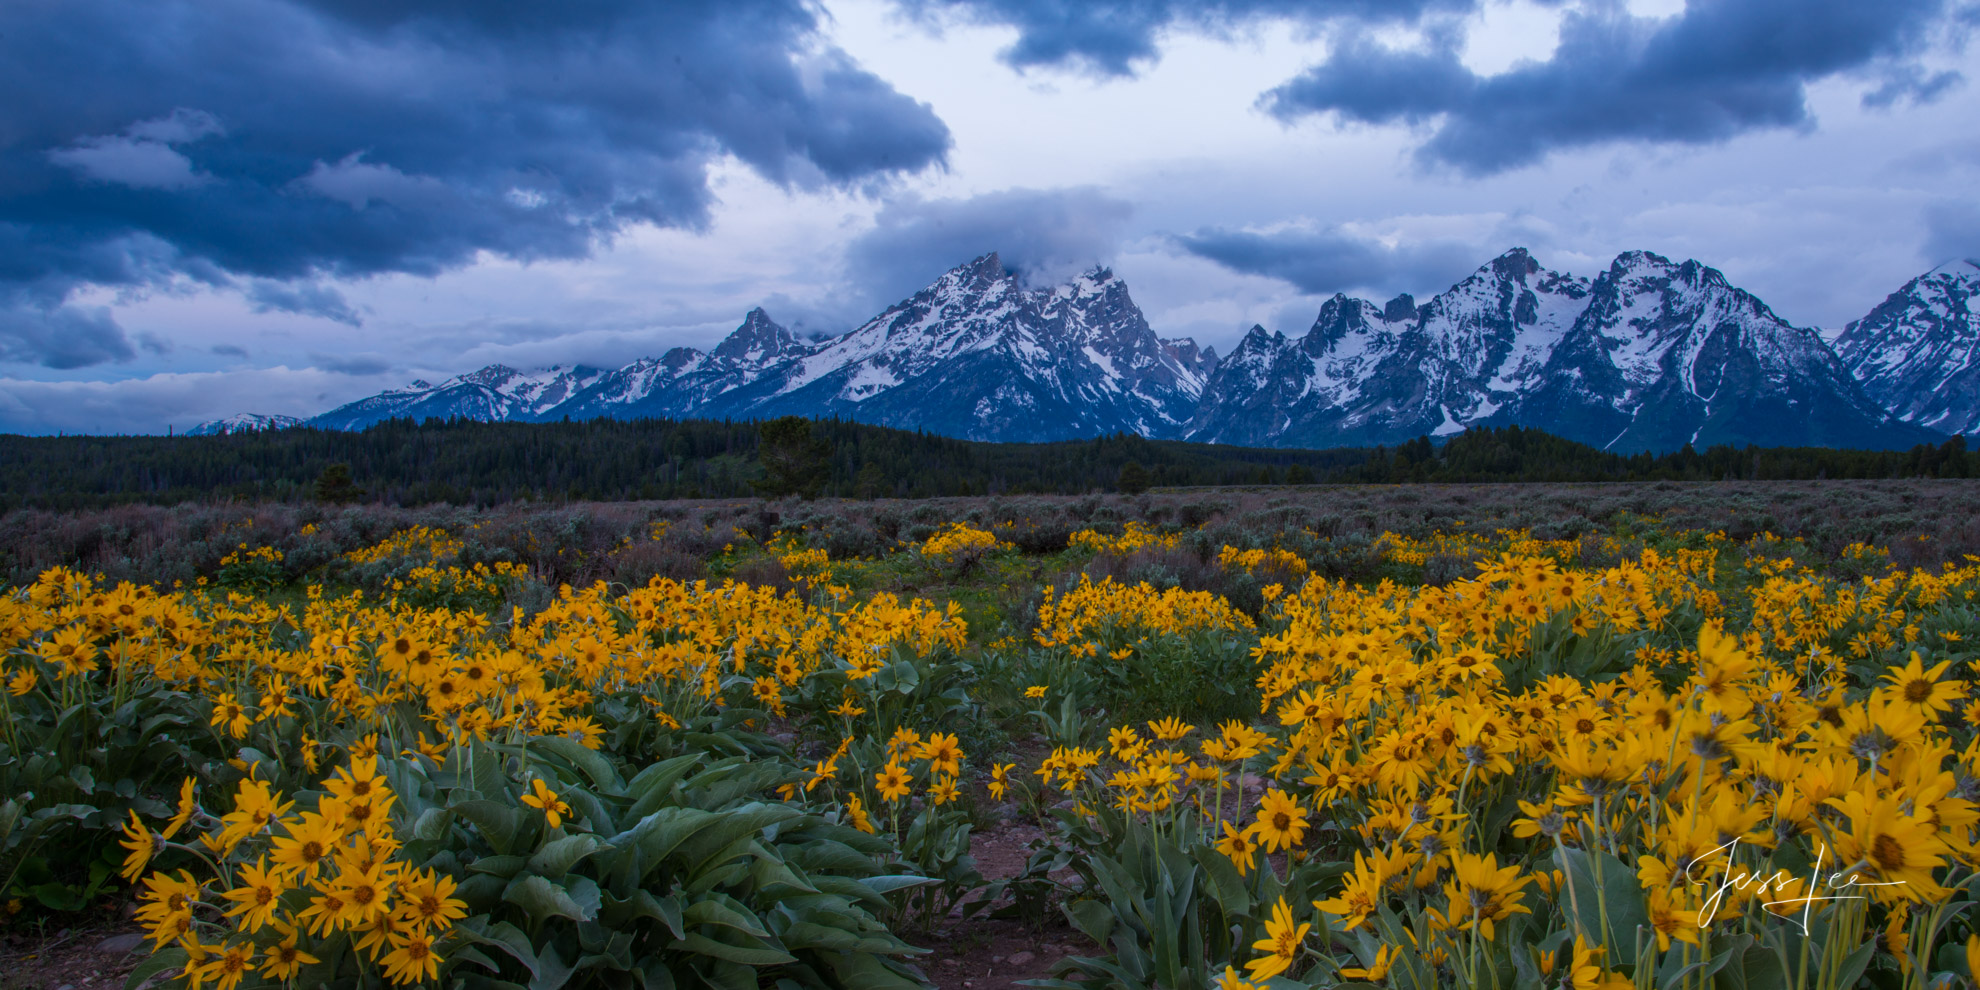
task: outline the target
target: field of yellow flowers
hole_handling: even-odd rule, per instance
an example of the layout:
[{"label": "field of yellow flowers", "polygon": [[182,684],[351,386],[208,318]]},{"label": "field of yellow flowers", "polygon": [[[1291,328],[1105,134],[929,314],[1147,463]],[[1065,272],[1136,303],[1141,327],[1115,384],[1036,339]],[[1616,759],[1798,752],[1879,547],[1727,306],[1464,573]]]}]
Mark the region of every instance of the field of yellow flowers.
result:
[{"label": "field of yellow flowers", "polygon": [[[1969,705],[1980,559],[1906,570],[1866,543],[1824,560],[1793,540],[1660,530],[1652,518],[1600,541],[1465,530],[1382,538],[1379,580],[1330,578],[1296,531],[1206,549],[1182,526],[1083,529],[1049,554],[1020,550],[1024,520],[990,527],[957,523],[875,558],[835,559],[800,527],[759,539],[739,530],[710,565],[728,577],[548,588],[525,566],[476,556],[468,533],[408,528],[291,583],[277,548],[244,542],[211,577],[165,587],[109,582],[59,567],[0,595],[0,904],[16,919],[129,896],[152,954],[131,978],[187,987],[911,987],[925,984],[926,938],[950,918],[984,911],[1062,921],[1091,941],[1040,986],[1146,988],[1946,988],[1979,986],[1980,706]],[[1002,812],[1046,826],[1022,874],[988,883],[971,857],[971,835]],[[1220,582],[1117,580],[1125,564],[1185,558]],[[1429,581],[1430,560],[1462,562],[1458,576]],[[1024,607],[987,609],[986,588]],[[736,578],[774,565],[776,583]]]}]

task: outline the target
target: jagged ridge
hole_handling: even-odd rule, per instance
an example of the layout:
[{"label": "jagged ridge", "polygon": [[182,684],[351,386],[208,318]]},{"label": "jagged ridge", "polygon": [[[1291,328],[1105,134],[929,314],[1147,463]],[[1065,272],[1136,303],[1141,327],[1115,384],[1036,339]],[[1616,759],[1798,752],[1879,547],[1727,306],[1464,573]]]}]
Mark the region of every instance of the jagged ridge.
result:
[{"label": "jagged ridge", "polygon": [[349,430],[388,418],[449,416],[522,421],[570,418],[834,416],[973,439],[1036,442],[1114,433],[1252,445],[1323,447],[1393,444],[1422,435],[1448,436],[1475,425],[1522,425],[1618,452],[1673,450],[1687,443],[1899,447],[1941,438],[1932,428],[1973,429],[1980,407],[1972,299],[1980,265],[1924,275],[1836,338],[1842,358],[1815,331],[1790,325],[1715,269],[1639,251],[1624,253],[1594,280],[1546,269],[1524,249],[1513,249],[1421,305],[1405,294],[1382,305],[1337,294],[1299,339],[1254,327],[1228,357],[1156,335],[1116,275],[1099,267],[1061,285],[1029,288],[992,253],[973,259],[845,335],[811,343],[800,340],[757,308],[711,352],[682,348],[611,371],[581,368],[527,374],[498,365],[442,382],[382,393],[318,416],[311,424]]}]

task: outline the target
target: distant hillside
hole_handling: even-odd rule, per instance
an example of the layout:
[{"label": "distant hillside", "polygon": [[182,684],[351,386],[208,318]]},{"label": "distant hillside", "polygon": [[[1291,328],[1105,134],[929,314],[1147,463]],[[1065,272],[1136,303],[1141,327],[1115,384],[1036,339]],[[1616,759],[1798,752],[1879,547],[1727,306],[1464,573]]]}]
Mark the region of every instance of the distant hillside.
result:
[{"label": "distant hillside", "polygon": [[[167,504],[207,499],[306,500],[316,496],[316,482],[331,464],[347,465],[360,499],[403,505],[443,502],[490,505],[519,500],[612,500],[750,496],[765,472],[758,458],[759,425],[752,422],[601,419],[541,424],[396,420],[353,433],[304,427],[196,437],[0,437],[0,511],[25,506],[66,509],[140,502]],[[922,497],[1003,493],[1079,493],[1139,487],[1134,478],[1156,487],[1326,483],[1980,477],[1980,455],[1967,451],[1961,438],[1901,451],[1728,447],[1625,456],[1520,427],[1472,429],[1437,446],[1427,435],[1397,446],[1327,450],[1269,449],[1155,440],[1128,435],[1041,444],[994,444],[834,420],[809,424],[826,448],[822,494],[833,497]]]}]

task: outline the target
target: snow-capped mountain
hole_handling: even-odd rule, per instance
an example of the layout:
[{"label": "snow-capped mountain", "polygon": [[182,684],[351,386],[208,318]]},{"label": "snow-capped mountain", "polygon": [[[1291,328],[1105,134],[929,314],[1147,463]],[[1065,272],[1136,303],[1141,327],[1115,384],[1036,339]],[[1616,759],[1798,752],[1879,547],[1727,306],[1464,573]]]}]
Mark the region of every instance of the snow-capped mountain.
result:
[{"label": "snow-capped mountain", "polygon": [[348,430],[391,417],[541,420],[565,418],[844,416],[857,420],[979,439],[1038,441],[1077,438],[1117,431],[1173,436],[1192,415],[1215,354],[1189,340],[1158,339],[1119,279],[1100,267],[1062,285],[1030,289],[992,253],[949,271],[928,287],[845,335],[814,343],[802,342],[758,308],[711,352],[682,348],[608,372],[585,369],[529,375],[498,365],[436,385],[423,383],[349,404],[313,420],[317,425]]},{"label": "snow-capped mountain", "polygon": [[558,367],[527,373],[502,365],[493,365],[434,384],[419,379],[404,389],[391,390],[341,406],[308,420],[309,425],[330,429],[355,430],[394,418],[428,419],[461,417],[484,421],[528,421],[565,402],[607,372],[582,366],[566,369]]},{"label": "snow-capped mountain", "polygon": [[1198,353],[1194,341],[1158,339],[1118,278],[1102,267],[1059,286],[1028,290],[992,253],[945,273],[932,285],[847,334],[821,343],[813,352],[713,401],[708,414],[727,416],[840,415],[870,423],[926,430],[965,438],[1031,442],[1088,437],[1121,430],[1148,435],[1174,435],[1192,414],[1214,355]]},{"label": "snow-capped mountain", "polygon": [[260,414],[244,413],[202,423],[183,432],[187,436],[204,436],[283,429],[301,425],[303,420],[290,416],[275,414]]},{"label": "snow-capped mountain", "polygon": [[1918,279],[1833,338],[1791,325],[1713,268],[1638,251],[1625,253],[1594,279],[1547,270],[1525,250],[1514,248],[1420,305],[1406,294],[1381,305],[1337,294],[1298,339],[1254,327],[1229,356],[1157,336],[1114,273],[1099,267],[1058,286],[1031,287],[990,253],[958,267],[846,335],[804,342],[756,308],[712,351],[680,347],[612,371],[580,367],[525,373],[499,364],[433,385],[421,381],[326,412],[313,425],[350,430],[393,417],[536,421],[569,418],[835,416],[974,439],[1033,443],[1125,431],[1153,437],[1265,446],[1331,447],[1398,443],[1422,435],[1447,436],[1477,425],[1527,425],[1621,453],[1732,444],[1892,447],[1944,439],[1939,430],[1973,430],[1980,415],[1980,338],[1970,304],[1980,286],[1980,265],[1946,266]]},{"label": "snow-capped mountain", "polygon": [[1296,341],[1255,327],[1218,369],[1190,426],[1189,439],[1260,445],[1318,447],[1396,443],[1423,435],[1449,435],[1493,413],[1533,383],[1589,296],[1589,281],[1544,270],[1521,248],[1493,260],[1456,285],[1418,307],[1407,294],[1382,305],[1338,295],[1324,304],[1315,324]]},{"label": "snow-capped mountain", "polygon": [[1864,318],[1848,324],[1831,343],[1844,365],[1874,399],[1903,421],[1948,433],[1980,434],[1980,312],[1980,260],[1966,259],[1943,265],[1907,283]]},{"label": "snow-capped mountain", "polygon": [[705,415],[722,395],[756,381],[768,371],[809,355],[813,349],[771,319],[762,308],[750,310],[743,323],[708,354],[691,348],[673,348],[657,359],[643,359],[601,376],[542,415],[546,418],[600,418],[681,417]]},{"label": "snow-capped mountain", "polygon": [[1904,446],[1943,438],[1895,420],[1863,391],[1815,330],[1789,325],[1756,297],[1730,284],[1720,272],[1692,260],[1679,264],[1647,251],[1622,253],[1589,287],[1587,302],[1526,387],[1485,423],[1528,425],[1616,452],[1665,451],[1692,444],[1876,447]]}]

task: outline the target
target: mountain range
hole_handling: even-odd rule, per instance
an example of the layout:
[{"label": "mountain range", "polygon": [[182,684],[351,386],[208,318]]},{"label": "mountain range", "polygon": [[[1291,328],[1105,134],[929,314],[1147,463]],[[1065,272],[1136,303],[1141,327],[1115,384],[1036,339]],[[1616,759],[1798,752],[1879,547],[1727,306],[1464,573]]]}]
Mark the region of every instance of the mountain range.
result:
[{"label": "mountain range", "polygon": [[[393,417],[528,421],[593,418],[832,416],[977,440],[1040,442],[1115,433],[1254,446],[1325,448],[1399,443],[1422,435],[1447,436],[1475,426],[1521,425],[1625,454],[1719,444],[1895,448],[1980,432],[1980,262],[1959,261],[1914,278],[1861,319],[1830,333],[1790,324],[1715,269],[1642,251],[1625,252],[1593,278],[1551,271],[1517,247],[1421,304],[1407,294],[1380,304],[1339,294],[1325,302],[1311,328],[1296,338],[1254,327],[1228,355],[1155,333],[1116,275],[1098,267],[1060,285],[1030,287],[992,253],[962,264],[846,335],[802,341],[759,308],[711,351],[681,348],[616,369],[574,367],[525,372],[497,364],[435,384],[422,381],[350,403],[304,421],[318,427],[352,431]],[[211,433],[288,425],[235,417],[197,428]]]}]

